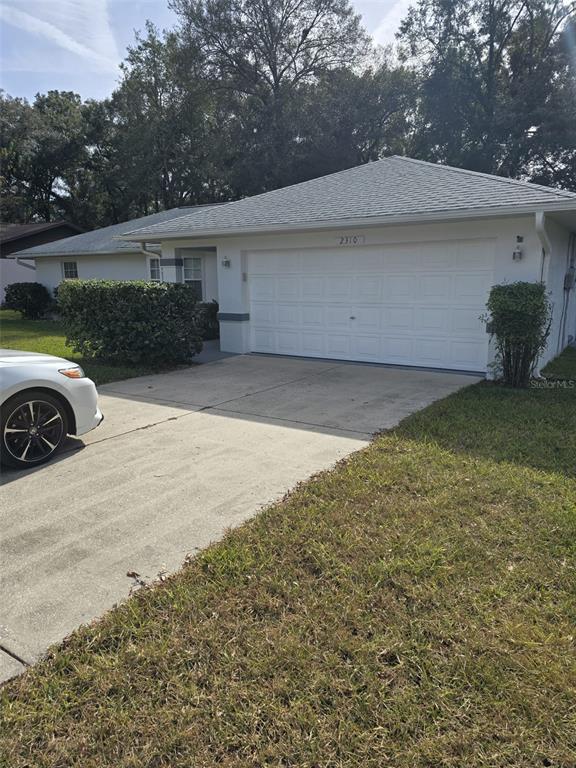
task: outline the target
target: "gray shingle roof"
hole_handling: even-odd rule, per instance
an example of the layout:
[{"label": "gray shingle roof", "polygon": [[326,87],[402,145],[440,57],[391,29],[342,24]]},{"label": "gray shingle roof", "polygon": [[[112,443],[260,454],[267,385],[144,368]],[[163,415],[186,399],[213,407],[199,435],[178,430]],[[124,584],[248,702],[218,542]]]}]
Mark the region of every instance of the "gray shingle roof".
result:
[{"label": "gray shingle roof", "polygon": [[269,231],[285,226],[289,229],[342,220],[413,217],[422,214],[462,213],[487,210],[496,213],[500,210],[560,203],[564,207],[572,201],[576,207],[576,193],[393,155],[384,159],[326,176],[213,208],[206,209],[168,221],[128,231],[138,236],[195,235],[248,231]]},{"label": "gray shingle roof", "polygon": [[37,257],[45,256],[103,254],[138,252],[139,248],[138,243],[123,241],[116,238],[127,231],[141,227],[162,224],[182,216],[188,212],[205,210],[207,206],[199,206],[194,208],[175,208],[81,234],[21,251],[17,254],[19,258],[31,256]]}]

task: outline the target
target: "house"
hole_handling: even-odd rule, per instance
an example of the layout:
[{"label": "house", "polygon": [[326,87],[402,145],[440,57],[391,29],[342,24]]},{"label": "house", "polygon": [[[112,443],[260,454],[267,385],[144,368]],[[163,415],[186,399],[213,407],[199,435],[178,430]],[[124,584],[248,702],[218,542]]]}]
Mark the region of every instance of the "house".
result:
[{"label": "house", "polygon": [[[54,290],[64,279],[76,279],[147,280],[158,281],[174,279],[174,265],[167,259],[161,259],[161,249],[151,244],[147,249],[138,241],[130,242],[124,241],[119,237],[129,229],[166,223],[193,211],[200,211],[212,206],[198,206],[193,208],[185,207],[167,210],[122,223],[87,232],[57,243],[52,243],[31,249],[19,255],[22,259],[35,261],[37,280],[45,285],[49,290]],[[216,259],[201,264],[202,271],[193,268],[199,261],[186,261],[185,268],[179,271],[178,278],[194,285],[203,299],[208,300],[217,297]]]},{"label": "house", "polygon": [[50,222],[43,222],[24,224],[0,224],[0,302],[4,300],[5,286],[15,282],[30,282],[36,280],[33,263],[23,263],[18,261],[16,254],[23,250],[75,235],[84,230],[65,220]]},{"label": "house", "polygon": [[[573,286],[575,257],[576,193],[395,156],[334,174],[220,206],[192,209],[143,226],[125,227],[119,239],[134,252],[139,243],[141,271],[146,257],[150,279],[197,282],[204,298],[218,299],[222,350],[237,353],[255,352],[480,372],[486,372],[494,354],[482,319],[490,287],[495,283],[544,280],[549,289],[554,308],[551,334],[543,362],[557,355],[576,330],[576,303]],[[54,258],[43,268],[44,258],[37,260],[39,274],[51,284],[66,275],[64,263]],[[112,271],[113,256],[98,276],[128,277],[124,256]],[[78,275],[84,275],[78,256]]]}]

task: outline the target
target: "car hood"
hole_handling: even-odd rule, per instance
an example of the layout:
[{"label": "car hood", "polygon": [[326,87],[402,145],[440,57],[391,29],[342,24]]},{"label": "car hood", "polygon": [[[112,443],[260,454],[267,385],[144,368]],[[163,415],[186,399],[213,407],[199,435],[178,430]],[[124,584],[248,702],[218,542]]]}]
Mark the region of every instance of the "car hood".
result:
[{"label": "car hood", "polygon": [[29,365],[32,364],[64,364],[71,366],[77,364],[63,358],[47,354],[30,352],[10,349],[0,349],[0,364],[18,365],[23,364]]}]

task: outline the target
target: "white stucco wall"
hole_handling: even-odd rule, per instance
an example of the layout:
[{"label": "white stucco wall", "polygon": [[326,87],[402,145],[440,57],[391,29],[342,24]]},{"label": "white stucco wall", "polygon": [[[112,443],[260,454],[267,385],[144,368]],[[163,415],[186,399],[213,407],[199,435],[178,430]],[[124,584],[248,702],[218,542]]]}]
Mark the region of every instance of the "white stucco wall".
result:
[{"label": "white stucco wall", "polygon": [[[143,254],[122,254],[124,255],[76,256],[47,258],[43,257],[36,260],[37,269],[32,279],[42,283],[51,291],[63,281],[63,261],[76,261],[79,279],[142,280],[149,280],[148,258]],[[204,300],[218,300],[217,258],[215,252],[200,252],[203,261]],[[164,280],[182,282],[181,270],[169,266],[163,268]],[[162,254],[162,259],[174,258],[175,245],[171,244]]]},{"label": "white stucco wall", "polygon": [[[6,286],[18,282],[37,282],[36,270],[28,268],[17,263],[15,258],[0,258],[0,304],[4,299]],[[33,261],[28,263],[33,267]]]},{"label": "white stucco wall", "polygon": [[79,255],[62,258],[58,257],[52,258],[43,257],[36,259],[36,268],[37,280],[45,285],[51,290],[58,286],[63,280],[63,269],[62,265],[64,261],[76,261],[78,270],[78,278],[83,279],[99,279],[122,280],[148,279],[146,256],[137,254],[127,254],[120,256],[116,255],[84,256]]}]

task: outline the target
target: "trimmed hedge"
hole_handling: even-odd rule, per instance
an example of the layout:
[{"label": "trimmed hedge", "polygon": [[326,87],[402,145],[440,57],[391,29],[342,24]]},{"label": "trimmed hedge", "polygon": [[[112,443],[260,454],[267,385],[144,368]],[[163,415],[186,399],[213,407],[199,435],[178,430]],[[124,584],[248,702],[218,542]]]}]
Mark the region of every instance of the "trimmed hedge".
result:
[{"label": "trimmed hedge", "polygon": [[37,319],[43,317],[53,305],[53,300],[48,290],[43,284],[36,282],[18,282],[6,286],[4,304],[5,308],[21,312],[22,316],[27,319]]},{"label": "trimmed hedge", "polygon": [[202,350],[202,344],[194,290],[183,284],[136,281],[76,280],[61,283],[58,290],[58,304],[67,337],[67,343],[84,356],[105,359],[111,362],[149,365],[161,367],[182,363],[189,363],[194,355]]},{"label": "trimmed hedge", "polygon": [[539,358],[545,349],[550,330],[551,308],[544,283],[517,282],[510,284],[496,285],[492,287],[487,304],[489,329],[496,342],[496,362],[505,384],[514,387],[527,387],[533,374]]}]

